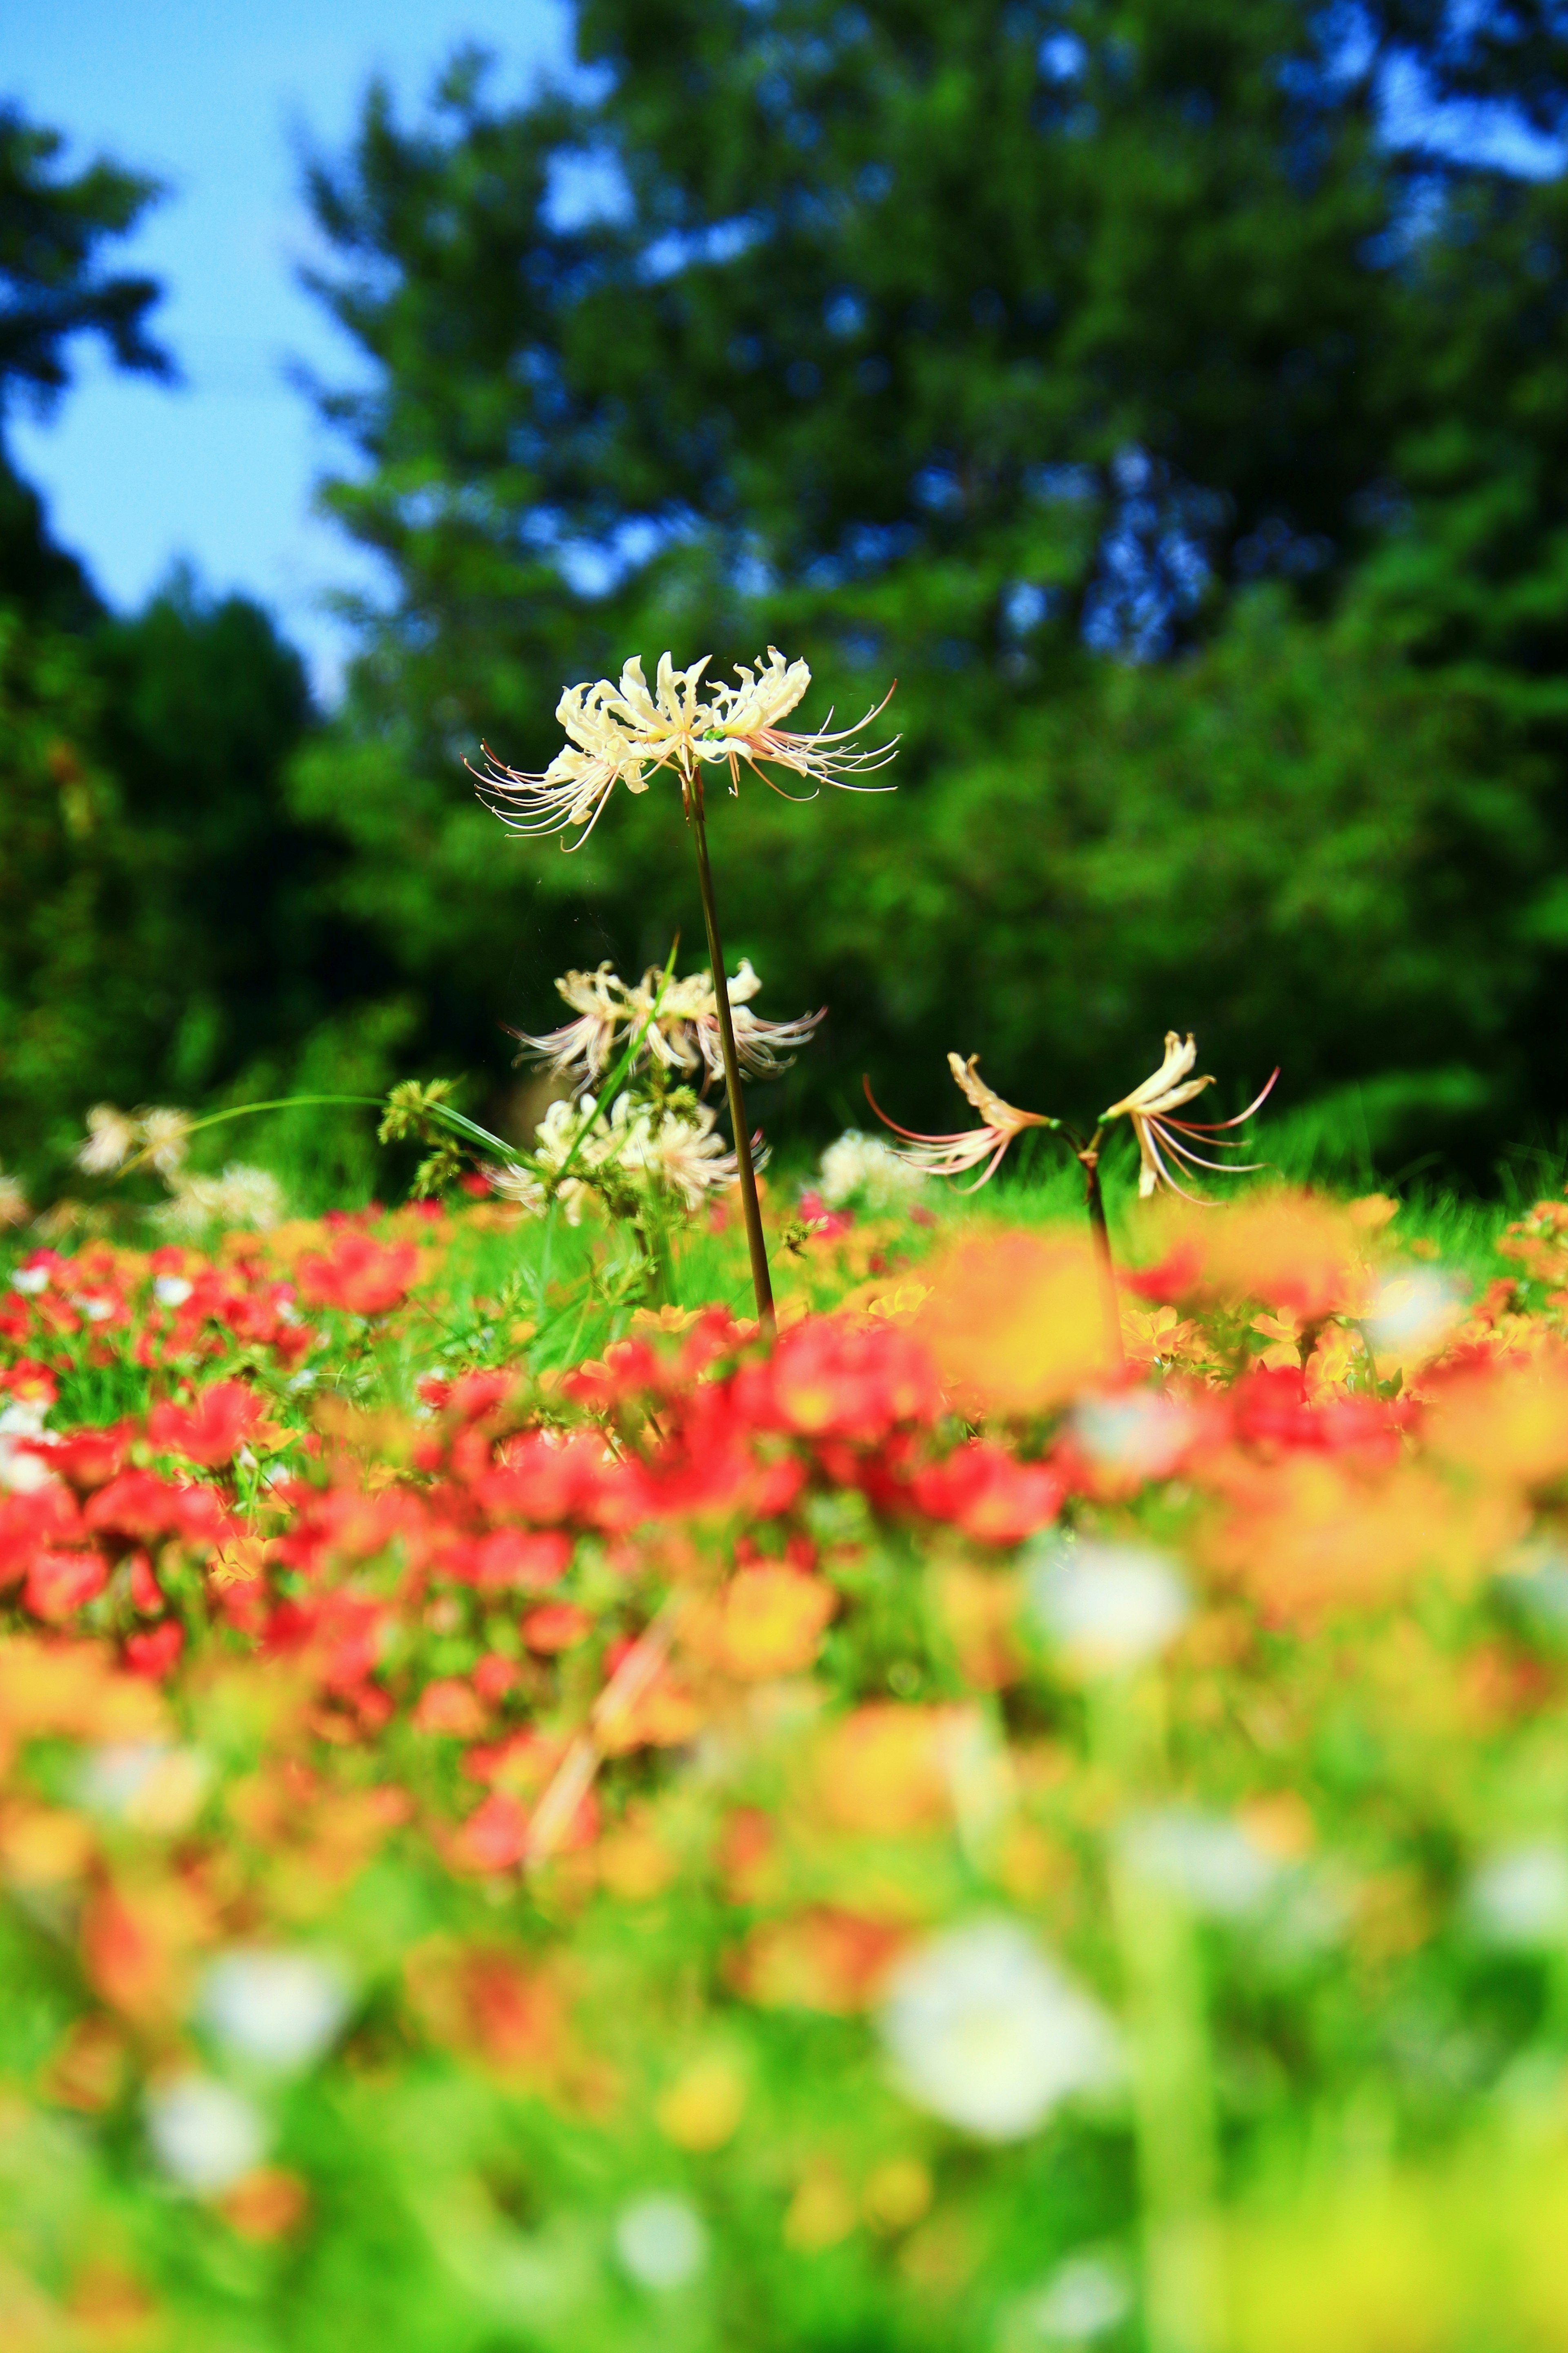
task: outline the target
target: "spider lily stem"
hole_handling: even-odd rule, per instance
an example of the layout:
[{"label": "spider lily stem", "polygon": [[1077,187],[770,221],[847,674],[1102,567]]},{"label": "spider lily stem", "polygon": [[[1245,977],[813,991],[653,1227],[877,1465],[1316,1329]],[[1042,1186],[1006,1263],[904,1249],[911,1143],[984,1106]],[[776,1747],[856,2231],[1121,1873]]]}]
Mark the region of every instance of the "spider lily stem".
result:
[{"label": "spider lily stem", "polygon": [[775,1329],[774,1304],[743,1098],[723,954],[719,933],[706,836],[701,775],[692,777],[687,794],[688,817],[693,834],[720,1033],[728,1102],[733,1135],[743,1217],[759,1323],[765,1336]]},{"label": "spider lily stem", "polygon": [[1086,1208],[1100,1279],[1108,1351],[1118,1370],[1125,1369],[1125,1356],[1121,1339],[1119,1296],[1099,1170],[1099,1159],[1103,1130],[1099,1128],[1086,1145],[1070,1132],[1072,1147],[1084,1174]]}]

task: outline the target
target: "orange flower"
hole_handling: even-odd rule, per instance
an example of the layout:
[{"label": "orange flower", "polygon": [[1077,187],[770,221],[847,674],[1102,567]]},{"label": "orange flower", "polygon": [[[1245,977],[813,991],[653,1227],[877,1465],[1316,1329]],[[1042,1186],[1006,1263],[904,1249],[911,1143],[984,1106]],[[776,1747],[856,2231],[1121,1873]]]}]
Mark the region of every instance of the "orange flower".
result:
[{"label": "orange flower", "polygon": [[1428,1414],[1427,1440],[1434,1452],[1485,1478],[1531,1488],[1553,1482],[1568,1472],[1568,1357],[1556,1354],[1526,1363],[1481,1366],[1445,1380]]},{"label": "orange flower", "polygon": [[749,1680],[788,1674],[808,1667],[816,1657],[824,1630],[837,1609],[837,1594],[821,1577],[792,1568],[765,1567],[742,1567],[731,1581],[723,1594],[714,1647],[718,1662],[731,1674]]},{"label": "orange flower", "polygon": [[931,1351],[945,1385],[960,1405],[1006,1415],[1047,1411],[1109,1369],[1100,1277],[1088,1242],[1067,1235],[1016,1232],[960,1244],[931,1271],[931,1293],[912,1327]]}]

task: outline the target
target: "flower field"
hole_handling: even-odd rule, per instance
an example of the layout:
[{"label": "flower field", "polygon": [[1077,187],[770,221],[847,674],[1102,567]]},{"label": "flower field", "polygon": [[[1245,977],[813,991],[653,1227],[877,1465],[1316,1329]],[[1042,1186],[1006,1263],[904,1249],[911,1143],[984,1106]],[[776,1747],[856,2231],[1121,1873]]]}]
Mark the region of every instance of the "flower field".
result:
[{"label": "flower field", "polygon": [[745,1240],[723,1205],[690,1217],[669,1261],[674,1304],[627,1305],[615,1220],[589,1206],[575,1227],[492,1194],[142,1246],[103,1238],[16,1250],[0,1309],[0,2311],[7,2346],[273,2348],[830,2348],[1529,2353],[1568,2344],[1568,1203],[1513,1219],[1472,1282],[1380,1197],[1348,1202],[1264,1186],[1219,1208],[1131,1208],[1118,1234],[1120,1351],[1093,1250],[1076,1227],[933,1208],[841,1145],[830,1192],[766,1199],[779,1333],[744,1321]]}]

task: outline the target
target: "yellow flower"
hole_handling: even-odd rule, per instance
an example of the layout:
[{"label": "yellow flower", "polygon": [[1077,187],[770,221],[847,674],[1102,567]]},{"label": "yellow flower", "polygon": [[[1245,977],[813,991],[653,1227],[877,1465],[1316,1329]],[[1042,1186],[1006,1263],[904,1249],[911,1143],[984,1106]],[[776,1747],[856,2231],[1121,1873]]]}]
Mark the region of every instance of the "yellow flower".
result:
[{"label": "yellow flower", "polygon": [[798,703],[810,683],[810,668],[771,649],[757,669],[737,666],[737,687],[705,681],[710,656],[678,671],[668,651],[661,655],[651,691],[638,657],[626,662],[618,682],[604,680],[566,689],[555,714],[570,740],[542,774],[517,771],[497,761],[486,747],[487,767],[475,771],[489,806],[514,830],[542,834],[580,828],[574,849],[591,832],[618,781],[633,793],[646,791],[651,774],[673,766],[679,778],[684,801],[703,765],[726,765],[735,792],[742,763],[759,773],[770,766],[843,786],[892,757],[897,744],[851,747],[850,742],[885,706],[886,700],[855,726],[842,731],[791,731],[779,724]]}]

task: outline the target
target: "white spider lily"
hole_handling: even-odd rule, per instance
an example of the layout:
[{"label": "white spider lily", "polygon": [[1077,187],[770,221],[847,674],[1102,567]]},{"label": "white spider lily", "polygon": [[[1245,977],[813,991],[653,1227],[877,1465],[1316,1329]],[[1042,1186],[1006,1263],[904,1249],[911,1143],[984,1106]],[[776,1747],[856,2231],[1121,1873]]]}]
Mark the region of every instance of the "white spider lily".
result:
[{"label": "white spider lily", "polygon": [[94,1106],[87,1114],[88,1135],[77,1149],[74,1157],[78,1167],[90,1175],[109,1175],[120,1169],[134,1152],[140,1140],[140,1124],[132,1116],[107,1103]]},{"label": "white spider lily", "polygon": [[1013,1140],[1027,1127],[1058,1125],[1054,1118],[1017,1109],[997,1095],[978,1075],[978,1054],[970,1055],[966,1063],[953,1051],[947,1058],[954,1082],[979,1113],[983,1124],[978,1128],[944,1134],[923,1134],[905,1129],[881,1113],[867,1085],[868,1099],[886,1125],[910,1146],[896,1155],[907,1166],[925,1176],[954,1176],[985,1164],[973,1185],[964,1189],[973,1191],[989,1180]]},{"label": "white spider lily", "polygon": [[[722,1076],[722,1056],[716,996],[711,973],[690,976],[662,987],[659,968],[651,966],[636,986],[622,982],[606,962],[593,974],[573,971],[554,984],[577,1018],[556,1030],[538,1036],[510,1032],[552,1075],[570,1077],[578,1088],[593,1087],[614,1060],[620,1040],[640,1028],[644,1030],[633,1071],[651,1061],[690,1077],[702,1071],[707,1080]],[[791,1050],[809,1043],[826,1009],[786,1022],[767,1021],[751,1011],[750,1003],[763,985],[748,959],[742,959],[736,974],[726,983],[741,1069],[752,1077],[771,1078],[785,1069]]]},{"label": "white spider lily", "polygon": [[[1192,1123],[1170,1117],[1215,1082],[1210,1075],[1190,1076],[1197,1056],[1194,1037],[1166,1032],[1163,1063],[1153,1074],[1101,1114],[1102,1123],[1121,1115],[1131,1119],[1141,1155],[1140,1198],[1150,1198],[1162,1184],[1185,1199],[1194,1200],[1173,1173],[1164,1155],[1180,1164],[1226,1173],[1251,1173],[1264,1164],[1224,1164],[1201,1156],[1183,1138],[1218,1139],[1225,1130],[1243,1125],[1259,1108],[1279,1077],[1278,1068],[1247,1109],[1227,1122]],[[1237,1148],[1222,1143],[1219,1148]]]},{"label": "white spider lily", "polygon": [[618,682],[604,680],[566,689],[555,712],[569,740],[542,773],[521,772],[504,765],[485,747],[486,767],[474,770],[487,803],[512,830],[547,834],[579,828],[574,848],[590,834],[618,781],[633,793],[645,791],[653,773],[672,766],[679,777],[684,802],[702,765],[727,765],[732,791],[738,791],[742,764],[760,774],[770,766],[843,786],[893,757],[897,741],[882,746],[854,746],[850,742],[885,706],[885,702],[848,730],[791,731],[778,723],[797,705],[810,682],[810,668],[771,649],[757,669],[738,666],[738,686],[708,683],[704,677],[711,657],[677,671],[668,651],[661,656],[650,691],[638,657],[626,662]]}]

